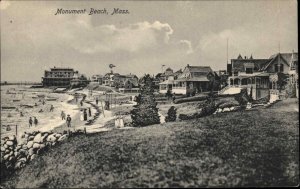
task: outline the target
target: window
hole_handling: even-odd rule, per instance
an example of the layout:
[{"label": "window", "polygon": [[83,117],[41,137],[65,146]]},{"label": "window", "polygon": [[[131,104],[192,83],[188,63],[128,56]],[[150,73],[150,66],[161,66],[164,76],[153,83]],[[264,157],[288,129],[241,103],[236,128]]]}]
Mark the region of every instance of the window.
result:
[{"label": "window", "polygon": [[246,74],[252,74],[253,72],[253,68],[246,68]]},{"label": "window", "polygon": [[276,64],[274,65],[275,71],[276,72],[284,72],[284,65],[282,64]]}]

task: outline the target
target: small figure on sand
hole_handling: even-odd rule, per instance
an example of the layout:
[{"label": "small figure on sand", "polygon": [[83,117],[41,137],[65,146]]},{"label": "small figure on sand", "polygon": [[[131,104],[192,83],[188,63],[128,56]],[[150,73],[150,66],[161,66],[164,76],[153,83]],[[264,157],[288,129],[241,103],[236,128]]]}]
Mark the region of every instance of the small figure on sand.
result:
[{"label": "small figure on sand", "polygon": [[41,109],[40,108],[39,113],[42,113],[43,111],[43,109]]},{"label": "small figure on sand", "polygon": [[33,121],[31,117],[29,119],[29,127],[33,127],[32,126]]},{"label": "small figure on sand", "polygon": [[54,108],[53,105],[51,105],[50,110],[50,112],[53,112]]},{"label": "small figure on sand", "polygon": [[67,125],[67,127],[71,127],[71,119],[70,115],[67,115],[66,121]]},{"label": "small figure on sand", "polygon": [[61,113],[61,117],[63,121],[64,120],[66,119],[66,115],[63,110]]},{"label": "small figure on sand", "polygon": [[87,119],[87,113],[85,108],[84,110],[84,114],[83,112],[84,116],[84,121],[88,120]]},{"label": "small figure on sand", "polygon": [[34,118],[34,125],[37,126],[38,122],[37,118],[35,116]]},{"label": "small figure on sand", "polygon": [[173,104],[176,98],[175,93],[173,93],[173,98],[172,96]]},{"label": "small figure on sand", "polygon": [[89,117],[91,117],[91,108],[89,107],[88,109]]}]

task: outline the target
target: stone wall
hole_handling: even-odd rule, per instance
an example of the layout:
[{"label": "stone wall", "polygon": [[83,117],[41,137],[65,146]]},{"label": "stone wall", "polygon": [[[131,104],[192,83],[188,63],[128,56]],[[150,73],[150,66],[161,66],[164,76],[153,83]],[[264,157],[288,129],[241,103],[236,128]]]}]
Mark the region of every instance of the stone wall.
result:
[{"label": "stone wall", "polygon": [[[70,136],[67,134],[48,132],[43,132],[35,131],[31,133],[24,133],[18,142],[15,136],[5,137],[1,140],[1,169],[4,173],[4,176],[6,176],[5,174],[21,168],[25,166],[28,162],[32,160],[38,155],[48,148],[54,146],[58,143],[68,138]],[[3,175],[0,176],[3,177]]]}]

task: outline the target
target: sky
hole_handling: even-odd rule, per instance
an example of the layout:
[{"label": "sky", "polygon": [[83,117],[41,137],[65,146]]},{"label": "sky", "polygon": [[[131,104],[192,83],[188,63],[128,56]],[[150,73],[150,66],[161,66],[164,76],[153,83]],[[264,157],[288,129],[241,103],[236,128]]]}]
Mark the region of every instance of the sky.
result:
[{"label": "sky", "polygon": [[[214,71],[226,69],[227,55],[227,39],[228,41],[228,59],[235,58],[239,55],[257,58],[268,58],[273,54],[278,53],[280,43],[280,52],[298,52],[297,17],[297,0],[280,0],[214,1],[86,1],[0,1],[1,15],[1,81],[41,81],[44,71],[54,67],[71,67],[90,77],[94,74],[104,74],[110,71],[108,64],[115,64],[114,71],[123,74],[135,74],[142,77],[145,73],[156,74],[162,71],[162,65],[165,65],[164,69],[169,67],[176,71],[184,68],[187,64],[195,66],[210,66]],[[64,14],[54,15],[60,7],[65,10],[86,9],[87,14]],[[110,14],[99,14],[88,15],[91,8],[96,9],[106,9]],[[129,14],[112,14],[114,8],[128,10]]]}]

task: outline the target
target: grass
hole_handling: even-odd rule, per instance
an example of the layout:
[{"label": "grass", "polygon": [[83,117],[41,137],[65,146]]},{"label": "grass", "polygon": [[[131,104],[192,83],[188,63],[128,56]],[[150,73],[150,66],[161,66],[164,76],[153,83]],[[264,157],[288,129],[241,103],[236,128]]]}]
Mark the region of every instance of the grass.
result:
[{"label": "grass", "polygon": [[[254,111],[234,112],[208,116],[203,118],[127,130],[117,130],[85,136],[81,135],[70,138],[37,158],[8,180],[1,184],[7,187],[31,187],[65,187],[69,188],[106,187],[204,187],[221,186],[225,187],[248,186],[296,186],[299,182],[299,153],[298,149],[299,137],[299,121],[298,112],[286,107],[291,106],[296,102],[287,103],[283,101],[278,103],[271,109],[258,109]],[[279,111],[279,107],[285,107],[284,111]]]}]

